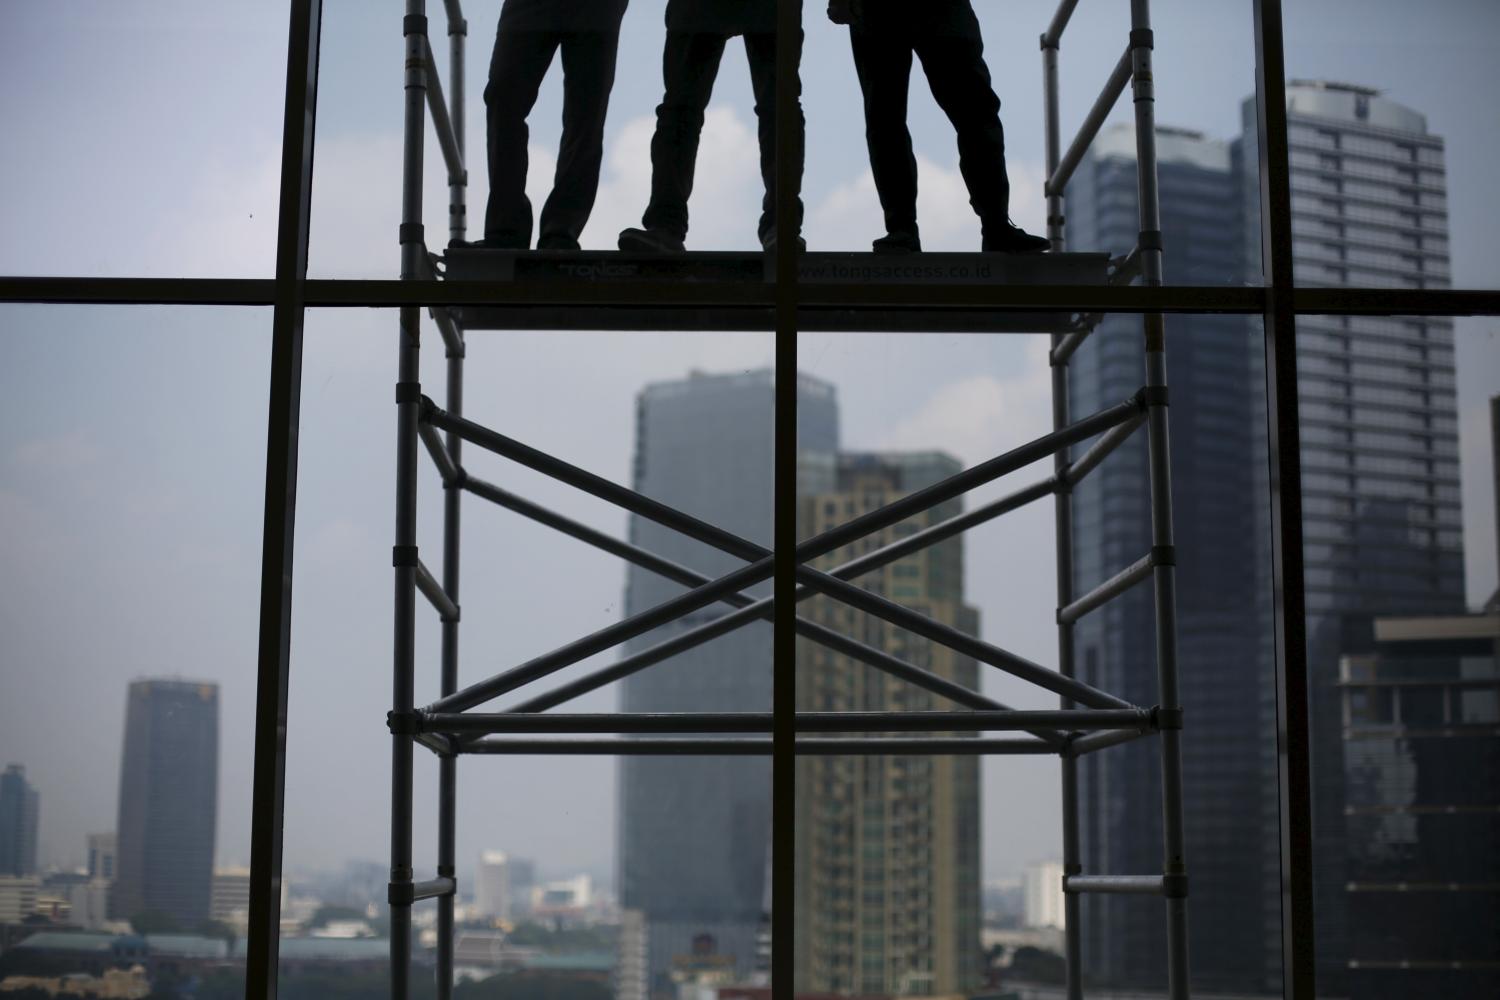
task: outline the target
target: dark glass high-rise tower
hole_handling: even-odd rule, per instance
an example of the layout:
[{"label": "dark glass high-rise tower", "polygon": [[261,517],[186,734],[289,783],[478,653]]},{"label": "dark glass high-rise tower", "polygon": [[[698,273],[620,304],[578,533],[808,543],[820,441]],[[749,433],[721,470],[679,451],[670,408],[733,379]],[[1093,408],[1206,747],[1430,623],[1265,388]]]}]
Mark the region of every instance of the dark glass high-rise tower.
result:
[{"label": "dark glass high-rise tower", "polygon": [[[1172,316],[1167,319],[1181,695],[1185,711],[1183,759],[1186,848],[1191,881],[1191,975],[1195,988],[1255,991],[1268,986],[1279,970],[1276,784],[1272,667],[1257,637],[1267,610],[1256,602],[1255,539],[1264,533],[1252,493],[1255,444],[1265,425],[1252,420],[1251,358],[1262,342],[1238,317]],[[1166,280],[1173,284],[1224,285],[1242,280],[1239,180],[1233,146],[1193,132],[1157,129]],[[1132,874],[1161,871],[1160,760],[1155,743],[1144,741],[1086,756],[1080,766],[1082,862],[1089,874]],[[1145,437],[1138,434],[1080,485],[1073,498],[1074,594],[1084,593],[1151,551],[1150,494]],[[1134,131],[1126,127],[1102,133],[1067,189],[1067,246],[1122,255],[1135,246],[1139,226]],[[1158,703],[1154,618],[1150,589],[1140,586],[1082,619],[1076,629],[1076,663],[1084,680],[1140,705]],[[1159,987],[1165,984],[1165,929],[1156,899],[1088,895],[1083,899],[1084,967],[1091,979],[1121,986]],[[1084,415],[1129,397],[1144,381],[1143,339],[1138,317],[1108,316],[1080,350],[1069,368],[1072,413]]]},{"label": "dark glass high-rise tower", "polygon": [[117,919],[128,919],[147,913],[163,915],[190,929],[209,918],[216,826],[218,742],[218,685],[210,683],[154,679],[133,682],[129,687],[118,808],[116,876],[110,905]]},{"label": "dark glass high-rise tower", "polygon": [[[658,986],[674,956],[692,953],[695,937],[710,935],[718,952],[732,956],[742,977],[754,971],[771,825],[769,761],[745,757],[625,757],[619,763],[618,856],[621,906],[644,912],[649,928],[649,974]],[[638,395],[634,486],[638,491],[762,545],[770,546],[773,516],[773,375],[766,370],[733,375],[703,375],[649,385]],[[772,701],[771,627],[757,622],[627,678],[621,685],[621,711],[770,711]],[[634,515],[628,533],[633,543],[713,578],[743,566],[743,561]],[[833,386],[805,376],[799,380],[799,451],[831,456],[838,444],[837,406]],[[684,588],[632,565],[627,571],[625,614],[636,614],[681,593]],[[713,605],[645,635],[625,646],[632,653],[726,614],[724,605]],[[769,594],[768,583],[751,592]]]},{"label": "dark glass high-rise tower", "polygon": [[[1319,991],[1342,995],[1352,964],[1384,949],[1351,939],[1349,908],[1378,898],[1350,899],[1350,841],[1340,656],[1373,653],[1375,617],[1447,614],[1463,611],[1465,595],[1459,484],[1457,409],[1452,319],[1305,315],[1297,320],[1305,575],[1312,748],[1313,821]],[[1444,141],[1429,132],[1425,116],[1366,87],[1320,81],[1294,81],[1286,86],[1295,280],[1303,286],[1446,288],[1449,284],[1448,214]],[[1253,97],[1242,106],[1246,148],[1254,143],[1256,112]],[[1247,173],[1244,199],[1253,216],[1255,179]],[[1381,889],[1386,904],[1403,888],[1393,883]]]},{"label": "dark glass high-rise tower", "polygon": [[21,877],[33,874],[37,871],[37,837],[39,806],[38,792],[26,781],[24,768],[18,764],[10,764],[0,776],[0,875]]}]

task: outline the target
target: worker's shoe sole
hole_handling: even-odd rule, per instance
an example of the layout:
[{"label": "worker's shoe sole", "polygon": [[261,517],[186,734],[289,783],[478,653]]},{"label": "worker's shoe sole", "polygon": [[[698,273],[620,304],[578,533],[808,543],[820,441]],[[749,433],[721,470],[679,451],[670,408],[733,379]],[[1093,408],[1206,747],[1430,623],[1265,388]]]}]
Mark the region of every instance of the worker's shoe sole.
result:
[{"label": "worker's shoe sole", "polygon": [[895,255],[917,253],[921,252],[920,239],[913,233],[898,232],[900,233],[890,233],[872,242],[872,251],[877,254]]},{"label": "worker's shoe sole", "polygon": [[663,231],[637,228],[628,228],[619,233],[618,246],[621,251],[657,253],[684,253],[685,245],[683,240]]}]

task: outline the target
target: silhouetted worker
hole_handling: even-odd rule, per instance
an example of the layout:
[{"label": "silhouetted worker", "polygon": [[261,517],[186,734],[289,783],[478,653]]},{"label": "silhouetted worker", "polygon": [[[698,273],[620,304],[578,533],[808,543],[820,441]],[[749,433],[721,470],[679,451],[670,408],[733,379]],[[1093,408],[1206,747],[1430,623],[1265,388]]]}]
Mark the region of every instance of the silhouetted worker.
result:
[{"label": "silhouetted worker", "polygon": [[539,88],[556,52],[560,49],[564,76],[563,124],[553,188],[541,211],[537,249],[574,250],[595,202],[602,158],[603,131],[614,77],[620,25],[628,0],[504,0],[485,91],[490,189],[482,245],[491,248],[528,249],[533,227],[532,206],[525,193],[528,132],[526,120],[535,103]]},{"label": "silhouetted worker", "polygon": [[863,94],[867,141],[873,174],[888,234],[874,241],[873,250],[885,253],[917,252],[921,249],[917,218],[917,166],[907,125],[907,99],[913,54],[920,60],[933,96],[956,129],[961,173],[981,223],[983,251],[1042,252],[1050,248],[1049,240],[1023,232],[1009,220],[1009,185],[1005,166],[1004,135],[999,116],[1000,103],[991,86],[979,25],[970,0],[829,0],[828,15],[835,23],[849,24],[853,57]]},{"label": "silhouetted worker", "polygon": [[[764,248],[775,247],[775,44],[776,0],[668,0],[666,11],[667,33],[663,58],[664,98],[657,109],[656,126],[651,145],[652,175],[651,197],[640,228],[628,228],[619,235],[619,249],[634,251],[682,251],[688,227],[688,201],[693,187],[695,163],[706,109],[728,39],[739,34],[744,37],[757,116],[761,174],[765,193],[757,234]],[[798,131],[804,128],[798,83]],[[799,198],[797,205],[799,231],[802,208]],[[800,181],[802,163],[799,156],[796,173]]]}]

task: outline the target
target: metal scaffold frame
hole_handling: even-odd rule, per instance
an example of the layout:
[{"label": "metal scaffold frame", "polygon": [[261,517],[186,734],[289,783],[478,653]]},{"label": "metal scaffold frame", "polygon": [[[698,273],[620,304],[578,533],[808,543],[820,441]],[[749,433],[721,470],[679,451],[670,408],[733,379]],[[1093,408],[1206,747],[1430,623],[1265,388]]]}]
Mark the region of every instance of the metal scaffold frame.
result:
[{"label": "metal scaffold frame", "polygon": [[[1172,519],[1163,314],[1144,311],[1145,382],[1131,398],[1079,419],[1068,409],[1068,361],[1101,317],[1081,309],[1069,330],[1052,334],[1053,429],[1050,433],[798,544],[795,531],[795,383],[799,293],[796,255],[768,252],[773,287],[729,296],[772,308],[776,335],[775,545],[769,549],[463,418],[463,317],[444,305],[430,308],[446,349],[446,407],[423,395],[419,383],[420,305],[401,305],[398,359],[393,707],[387,718],[392,737],[392,815],[390,880],[392,996],[410,994],[412,905],[437,900],[436,995],[449,1000],[453,984],[457,759],[459,755],[769,755],[773,758],[772,921],[772,980],[778,997],[791,997],[792,763],[796,755],[906,754],[1057,755],[1062,763],[1067,996],[1082,997],[1079,894],[1144,893],[1163,897],[1166,908],[1170,998],[1187,998],[1187,924]],[[464,492],[480,497],[689,588],[677,597],[466,687],[458,688],[460,501]],[[856,586],[857,577],[1049,495],[1057,520],[1059,670],[1050,669]],[[1162,286],[1149,0],[1132,0],[1129,45],[1065,155],[1059,153],[1057,68],[1060,40],[1078,0],[1064,0],[1042,40],[1047,160],[1048,235],[1056,252],[1063,249],[1063,196],[1067,182],[1128,82],[1133,88],[1139,171],[1140,233],[1135,251],[1113,265],[1115,282]],[[467,29],[458,0],[444,0],[450,46],[450,96],[445,98],[428,37],[425,0],[406,0],[401,276],[406,282],[441,277],[439,262],[427,249],[422,224],[423,144],[429,111],[448,174],[450,241],[465,237],[463,66]],[[760,619],[774,624],[772,713],[566,714],[548,710]],[[1159,874],[1084,873],[1079,859],[1078,758],[1152,733],[1160,737],[1165,859]],[[1073,593],[1070,495],[1079,482],[1143,425],[1149,441],[1152,546],[1140,559],[1081,597]],[[713,579],[468,475],[460,451],[466,442],[744,560],[744,567]],[[1079,619],[1149,578],[1154,583],[1159,704],[1138,707],[1076,677],[1072,630]],[[796,615],[795,605],[818,593],[1055,693],[1062,699],[1057,711],[1017,711],[898,657]],[[798,713],[793,695],[796,635],[949,699],[963,711]],[[1051,455],[1051,477],[823,572],[808,563]],[[731,612],[496,713],[477,708],[714,603],[729,605]],[[797,190],[794,114],[799,44],[778,46],[778,232],[794,232]],[[413,754],[419,743],[439,757],[437,878],[416,882],[412,871]],[[441,475],[444,497],[441,582],[420,559],[416,533],[418,442]],[[441,619],[441,697],[423,708],[414,703],[416,595],[424,596]],[[800,1],[781,0],[778,38],[800,38]],[[770,578],[774,596],[757,600],[745,592]],[[931,305],[966,305],[964,296],[937,294]],[[906,732],[972,735],[869,736]],[[880,307],[851,297],[843,307]],[[1097,437],[1074,461],[1072,449]]]},{"label": "metal scaffold frame", "polygon": [[[630,741],[643,752],[770,752],[775,782],[772,841],[775,858],[793,856],[791,764],[798,752],[817,752],[828,721],[854,734],[869,721],[797,716],[792,694],[796,599],[804,586],[837,591],[838,573],[799,580],[795,526],[795,378],[797,327],[859,330],[858,316],[883,329],[1006,329],[994,317],[1069,316],[1084,321],[1053,340],[1054,379],[1101,313],[1143,314],[1148,338],[1160,335],[1162,313],[1253,316],[1263,331],[1277,756],[1283,990],[1288,1000],[1313,1000],[1316,984],[1309,679],[1306,639],[1296,323],[1297,316],[1497,316],[1500,294],[1491,289],[1298,287],[1294,283],[1282,0],[1253,0],[1262,281],[1235,288],[1161,284],[1160,248],[1140,247],[1115,267],[1116,284],[1017,281],[940,285],[879,279],[853,284],[801,281],[793,261],[772,255],[774,281],[483,281],[438,274],[419,228],[423,101],[432,98],[450,181],[450,236],[464,233],[463,114],[463,17],[456,1],[445,0],[453,74],[444,100],[426,39],[425,3],[409,0],[406,39],[407,106],[401,279],[344,280],[308,277],[308,246],[323,0],[290,0],[274,276],[207,278],[67,275],[0,275],[0,302],[8,306],[261,306],[271,315],[250,830],[249,927],[245,966],[246,1000],[274,1000],[277,992],[303,339],[308,309],[401,309],[400,469],[397,568],[398,643],[395,670],[393,855],[403,877],[391,881],[405,932],[412,901],[436,896],[447,941],[439,945],[440,996],[451,997],[451,908],[457,875],[417,884],[410,876],[410,761],[417,741],[442,754],[439,865],[452,872],[456,750],[504,753],[518,742],[480,733],[420,732],[423,716],[412,706],[410,641],[417,587],[445,616],[442,697],[456,696],[459,497],[471,491],[704,592],[707,587],[748,615],[757,603],[723,581],[709,581],[464,475],[458,430],[437,428],[437,420],[461,421],[463,339],[458,310],[511,310],[514,323],[553,314],[593,329],[642,329],[642,313],[609,325],[619,310],[649,308],[657,329],[763,329],[774,321],[777,369],[774,602],[752,612],[773,619],[776,689],[767,747],[764,718],[725,718],[711,738],[665,732],[702,721],[572,717],[535,725],[651,729],[651,738]],[[1050,717],[1013,713],[973,692],[943,688],[936,678],[881,653],[880,666],[976,712],[965,728],[951,712],[939,732],[1007,725],[1034,738],[977,739],[944,748],[932,738],[885,737],[884,751],[922,741],[929,752],[1056,753],[1063,759],[1065,797],[1074,802],[1065,831],[1076,859],[1076,798],[1069,760],[1113,742],[1161,731],[1164,764],[1175,754],[1177,716],[1166,698],[1154,711],[1089,702],[1064,670],[1046,672],[1081,709],[1062,708]],[[1064,393],[1054,399],[1054,432],[1029,446],[1035,459],[1055,456],[1052,477],[934,528],[955,532],[1047,495],[1065,513],[1069,488],[1144,418],[1165,446],[1158,364],[1126,417],[1075,458],[1069,449],[1100,429],[1074,438]],[[418,440],[440,442],[434,457],[445,474],[444,564],[440,584],[416,560],[412,498]],[[775,1000],[791,997],[794,922],[792,865],[778,862],[772,870],[772,971]],[[424,401],[415,383],[420,308],[430,309],[448,349],[446,411]],[[1057,45],[1077,0],[1063,0],[1044,39],[1050,181],[1077,158],[1060,150],[1056,97]],[[1101,101],[1111,105],[1134,78],[1138,127],[1150,111],[1149,36],[1132,34],[1129,70],[1118,64]],[[797,45],[777,52],[778,148],[793,153]],[[1161,891],[1167,871],[1141,877],[1070,874],[1069,937],[1077,934],[1077,892],[1103,889]],[[778,232],[795,231],[795,175],[790,154],[778,156]],[[535,747],[570,753],[619,752],[619,745],[535,732],[524,736]],[[1085,613],[1093,596],[1071,597],[1066,514],[1061,516],[1059,608]],[[1122,587],[1146,574],[1169,596],[1171,567],[1137,564],[1115,579]],[[801,0],[779,0],[781,37],[797,37]],[[1062,184],[1049,185],[1049,237],[1061,240]],[[1081,958],[1075,939],[1068,947],[1069,994],[1081,995]],[[401,945],[392,993],[407,996],[410,953]],[[1070,663],[1068,613],[1059,616],[1061,663]],[[1178,995],[1186,990],[1181,949],[1173,957]],[[1134,30],[1146,30],[1145,3],[1132,3]],[[1008,654],[984,647],[1006,667],[1026,667]],[[1092,137],[1103,112],[1090,114],[1080,135]],[[1115,711],[1144,713],[1132,728]],[[1157,538],[1170,522],[1157,504]],[[520,726],[524,712],[510,712],[501,723]],[[900,725],[918,730],[937,715]],[[882,715],[880,733],[896,721]]]}]

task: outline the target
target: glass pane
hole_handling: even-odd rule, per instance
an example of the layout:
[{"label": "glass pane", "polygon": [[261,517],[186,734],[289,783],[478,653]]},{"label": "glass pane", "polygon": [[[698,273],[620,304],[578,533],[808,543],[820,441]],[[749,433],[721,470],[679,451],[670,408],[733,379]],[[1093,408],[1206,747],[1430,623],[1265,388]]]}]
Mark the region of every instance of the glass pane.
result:
[{"label": "glass pane", "polygon": [[[676,5],[665,23],[662,3],[513,4],[502,19],[497,3],[464,10],[469,22],[463,112],[468,180],[468,238],[501,248],[538,247],[566,249],[575,241],[588,251],[615,250],[624,229],[648,227],[663,250],[685,237],[687,249],[759,251],[768,220],[762,213],[773,133],[768,92],[773,80],[774,28],[771,4]],[[401,67],[400,13],[353,0],[326,3],[310,270],[316,276],[395,276],[400,268],[397,235],[401,206],[402,92],[386,84]],[[428,126],[425,150],[424,221],[428,248],[439,252],[450,240],[445,164],[434,127]],[[452,97],[445,18],[435,5],[429,12],[431,37],[445,95]],[[495,155],[486,155],[492,114]],[[484,98],[493,72],[490,104]]]},{"label": "glass pane", "polygon": [[[504,975],[503,990],[568,980],[568,988],[608,991],[612,969],[622,990],[674,990],[673,977],[764,978],[766,852],[769,844],[769,761],[762,757],[464,756],[458,763],[458,969],[476,980]],[[371,950],[368,995],[388,993],[385,886],[390,814],[390,641],[384,628],[350,629],[350,622],[389,622],[394,456],[395,311],[309,313],[306,354],[286,828],[292,919],[282,941],[282,987],[317,984],[315,966],[292,962],[297,950],[322,947],[311,924],[336,917],[373,941],[343,945]],[[755,541],[769,544],[771,516],[771,343],[767,334],[475,332],[468,335],[466,417]],[[472,684],[669,599],[686,589],[475,495],[463,499],[459,684]],[[770,711],[770,626],[754,624],[558,706],[560,712]],[[712,577],[743,563],[466,443],[462,463],[473,478]],[[718,617],[729,608],[714,604],[477,709],[504,711]],[[435,876],[438,767],[419,747],[415,783],[414,859],[417,879]],[[440,575],[443,491],[425,451],[419,455],[419,541],[425,565]],[[440,635],[435,613],[418,600],[416,701],[424,706],[438,697]],[[417,903],[416,982],[432,981],[436,903]],[[441,406],[444,358],[430,326],[423,385]]]},{"label": "glass pane", "polygon": [[1480,323],[1435,318],[1317,316],[1298,320],[1305,558],[1313,735],[1315,866],[1320,991],[1358,996],[1485,995],[1496,990],[1493,941],[1469,932],[1500,920],[1494,845],[1500,746],[1487,705],[1496,699],[1495,626],[1494,399],[1500,392],[1500,354]]},{"label": "glass pane", "polygon": [[11,83],[0,96],[0,119],[6,123],[5,151],[0,156],[0,214],[6,221],[0,244],[0,273],[33,275],[270,277],[274,270],[289,0],[198,3],[191,0],[121,0],[103,4],[12,4],[0,48]]},{"label": "glass pane", "polygon": [[[798,775],[804,855],[799,855],[799,990],[867,992],[1056,989],[1063,976],[1061,798],[1058,767],[1050,756],[988,756],[967,778],[951,771],[968,757],[805,757]],[[1232,317],[1168,318],[1179,657],[1186,718],[1183,747],[1192,976],[1195,989],[1270,996],[1280,989],[1279,869],[1273,662],[1264,635],[1269,606],[1259,568],[1269,556],[1265,511],[1256,501],[1256,474],[1264,460],[1259,324]],[[910,336],[803,334],[802,367],[835,386],[842,416],[839,454],[823,460],[823,487],[808,473],[807,534],[1043,435],[1052,428],[1047,336],[977,337],[928,333]],[[1046,496],[917,557],[912,555],[858,581],[869,590],[1051,669],[1057,665],[1054,503]],[[1163,858],[1159,743],[1146,739],[1085,755],[1080,762],[1081,865],[1088,874],[1159,874]],[[1145,433],[1139,431],[1072,491],[1074,594],[1080,597],[1144,555],[1152,547]],[[1160,989],[1166,977],[1165,919],[1159,898],[1086,895],[1082,897],[1082,971],[1091,989]],[[1143,707],[1158,704],[1152,592],[1142,585],[1083,617],[1075,628],[1075,664],[1083,681]],[[1018,708],[1056,709],[1059,696],[822,597],[804,604],[804,614]],[[1082,346],[1068,367],[1072,412],[1078,419],[1128,399],[1144,381],[1140,320],[1111,316]],[[824,709],[941,709],[948,702],[808,644],[799,659],[799,696]],[[938,519],[977,509],[1053,473],[1042,460],[939,510]],[[943,944],[976,922],[983,960],[965,965],[979,947],[946,955]],[[927,524],[918,516],[874,538],[879,546]],[[891,789],[882,812],[869,786]],[[925,953],[917,928],[938,929]],[[908,814],[893,805],[903,794],[915,801]]]},{"label": "glass pane", "polygon": [[1500,216],[1492,190],[1492,166],[1500,152],[1495,136],[1496,110],[1487,97],[1500,83],[1487,40],[1500,30],[1500,10],[1483,3],[1444,3],[1431,8],[1399,4],[1338,2],[1287,5],[1285,35],[1297,282],[1308,285],[1411,288],[1496,287],[1500,280],[1494,236]]},{"label": "glass pane", "polygon": [[0,638],[0,762],[0,920],[5,923],[0,975],[71,976],[67,988],[167,995],[201,982],[242,981],[247,915],[267,380],[270,310],[225,308],[9,306],[0,309],[0,335],[8,361],[0,375]]},{"label": "glass pane", "polygon": [[[910,215],[911,182],[901,130],[903,110],[915,155],[917,228],[925,251],[974,251],[982,248],[981,215],[998,231],[1007,215],[1032,234],[1046,232],[1044,98],[1039,85],[1042,57],[1034,41],[1048,26],[1058,5],[1050,0],[973,5],[978,21],[970,21],[957,3],[866,18],[850,29],[829,23],[817,5],[808,5],[804,81],[810,136],[807,169],[808,237],[813,250],[863,250]],[[1152,5],[1158,134],[1168,280],[1188,284],[1235,284],[1259,280],[1259,259],[1240,261],[1239,103],[1254,93],[1254,54],[1249,5],[1165,0]],[[1122,255],[1133,247],[1141,227],[1135,204],[1133,107],[1127,86],[1067,191],[1068,250]],[[1078,9],[1063,36],[1059,53],[1060,147],[1065,152],[1126,49],[1130,26],[1128,4]],[[1041,267],[1026,281],[1077,281],[1057,267]],[[898,80],[910,61],[910,104]],[[867,145],[866,102],[877,120]],[[868,89],[860,86],[857,58],[866,64]],[[882,166],[880,186],[869,162],[877,154]],[[1000,130],[995,129],[992,93],[998,99]],[[875,88],[881,81],[896,86],[888,95]],[[1199,252],[1184,251],[1185,240],[1199,243]],[[1009,204],[997,179],[1008,178]]]}]

